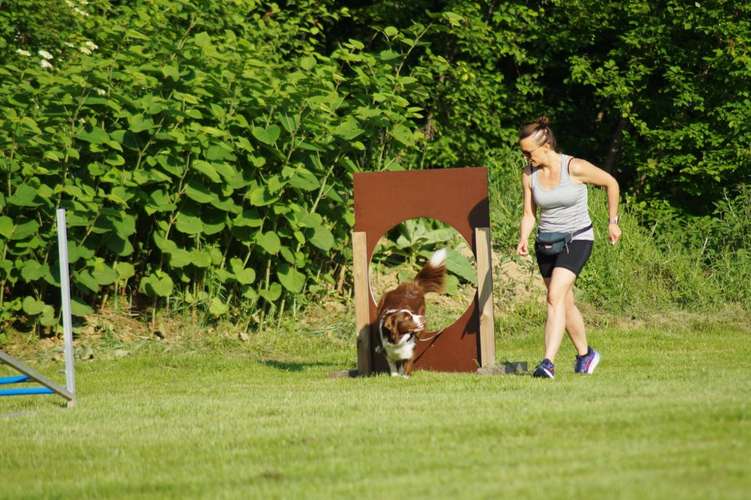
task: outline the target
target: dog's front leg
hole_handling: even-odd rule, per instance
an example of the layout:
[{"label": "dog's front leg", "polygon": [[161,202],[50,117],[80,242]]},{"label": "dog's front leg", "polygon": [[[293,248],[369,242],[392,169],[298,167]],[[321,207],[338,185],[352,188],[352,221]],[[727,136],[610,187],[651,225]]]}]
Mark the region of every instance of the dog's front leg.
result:
[{"label": "dog's front leg", "polygon": [[398,376],[399,374],[396,363],[392,361],[393,360],[387,358],[387,362],[389,366],[390,374],[393,378],[393,376]]},{"label": "dog's front leg", "polygon": [[405,362],[403,366],[404,376],[409,377],[410,376],[414,368],[414,360],[411,358]]},{"label": "dog's front leg", "polygon": [[398,361],[397,360],[398,374],[398,375],[402,376],[406,376],[404,374],[404,361],[400,361],[402,360]]}]

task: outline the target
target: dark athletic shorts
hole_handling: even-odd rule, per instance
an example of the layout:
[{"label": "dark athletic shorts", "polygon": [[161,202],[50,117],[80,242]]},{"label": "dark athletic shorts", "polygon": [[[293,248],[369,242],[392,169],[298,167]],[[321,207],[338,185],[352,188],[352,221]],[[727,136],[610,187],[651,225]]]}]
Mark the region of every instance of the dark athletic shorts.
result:
[{"label": "dark athletic shorts", "polygon": [[591,254],[593,246],[593,241],[589,240],[574,240],[568,244],[568,248],[556,255],[544,255],[536,251],[536,258],[540,272],[543,278],[551,278],[554,267],[562,267],[568,269],[578,276]]}]

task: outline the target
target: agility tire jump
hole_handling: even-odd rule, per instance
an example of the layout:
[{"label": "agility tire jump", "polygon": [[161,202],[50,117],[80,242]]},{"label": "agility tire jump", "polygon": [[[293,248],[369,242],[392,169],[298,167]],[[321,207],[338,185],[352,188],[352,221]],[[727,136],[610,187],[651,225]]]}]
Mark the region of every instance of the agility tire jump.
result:
[{"label": "agility tire jump", "polygon": [[369,264],[378,241],[392,227],[408,219],[420,217],[432,218],[448,224],[458,231],[468,243],[474,254],[477,266],[477,292],[469,307],[454,323],[443,329],[439,335],[434,332],[426,332],[425,337],[432,337],[432,341],[420,343],[415,354],[414,369],[453,372],[474,372],[481,368],[489,368],[495,366],[494,323],[493,319],[491,247],[488,192],[488,170],[482,167],[397,172],[355,173],[354,181],[355,225],[353,235],[353,268],[358,358],[358,374],[363,375],[389,371],[385,358],[375,351],[377,335],[375,329],[376,303],[371,291],[369,275]]}]

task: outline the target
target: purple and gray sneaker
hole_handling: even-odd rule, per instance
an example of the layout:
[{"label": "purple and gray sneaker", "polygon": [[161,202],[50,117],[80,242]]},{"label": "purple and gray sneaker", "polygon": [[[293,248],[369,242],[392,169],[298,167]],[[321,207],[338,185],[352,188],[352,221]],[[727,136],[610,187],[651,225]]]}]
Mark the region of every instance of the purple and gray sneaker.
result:
[{"label": "purple and gray sneaker", "polygon": [[545,358],[540,363],[536,368],[532,376],[540,378],[548,378],[553,379],[555,375],[555,368],[553,363],[549,359]]},{"label": "purple and gray sneaker", "polygon": [[592,374],[596,368],[600,361],[600,354],[589,346],[586,354],[581,356],[577,355],[576,358],[575,369],[575,373],[580,374]]}]

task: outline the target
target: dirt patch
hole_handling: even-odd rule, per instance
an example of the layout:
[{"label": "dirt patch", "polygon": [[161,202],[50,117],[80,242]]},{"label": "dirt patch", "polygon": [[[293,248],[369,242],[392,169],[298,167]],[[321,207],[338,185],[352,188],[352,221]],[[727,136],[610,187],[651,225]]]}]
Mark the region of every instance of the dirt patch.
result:
[{"label": "dirt patch", "polygon": [[[546,290],[532,257],[510,257],[499,252],[493,252],[493,272],[494,306],[497,314],[510,310],[517,304],[533,301],[543,304],[545,300]],[[430,328],[439,329],[449,325],[465,312],[475,298],[476,288],[473,284],[464,284],[454,288],[453,293],[429,294],[426,298],[426,306],[429,314]],[[397,267],[387,268],[380,266],[371,266],[371,291],[376,301],[387,291],[394,288],[407,279],[411,279],[417,271],[413,268],[404,265]]]},{"label": "dirt patch", "polygon": [[501,311],[511,309],[515,304],[533,301],[544,303],[546,294],[546,289],[544,283],[536,269],[536,265],[531,257],[514,257],[502,256],[495,251],[493,257],[494,266],[493,270],[494,290],[494,306]]}]

